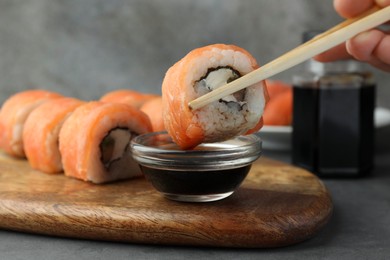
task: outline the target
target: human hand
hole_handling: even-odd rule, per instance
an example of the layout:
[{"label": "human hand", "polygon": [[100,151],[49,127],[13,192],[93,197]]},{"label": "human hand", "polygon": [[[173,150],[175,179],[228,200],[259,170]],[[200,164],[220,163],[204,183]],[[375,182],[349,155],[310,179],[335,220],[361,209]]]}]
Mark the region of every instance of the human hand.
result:
[{"label": "human hand", "polygon": [[[345,43],[337,46],[315,57],[316,60],[325,62],[330,61],[353,58],[360,61],[366,62],[379,69],[390,72],[390,31],[384,31],[377,29],[373,29],[368,31],[363,32],[352,38]],[[343,18],[350,18],[358,15],[372,7],[375,4],[381,7],[390,6],[390,0],[334,0],[334,8]]]}]

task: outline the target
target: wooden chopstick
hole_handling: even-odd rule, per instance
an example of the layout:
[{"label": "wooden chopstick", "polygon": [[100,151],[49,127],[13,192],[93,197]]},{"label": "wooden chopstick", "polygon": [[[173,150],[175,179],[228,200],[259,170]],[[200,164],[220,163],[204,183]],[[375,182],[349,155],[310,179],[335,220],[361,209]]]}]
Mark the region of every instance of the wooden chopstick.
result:
[{"label": "wooden chopstick", "polygon": [[310,40],[289,51],[288,53],[289,53],[297,49],[305,46],[319,39],[339,30],[349,25],[350,24],[355,22],[367,16],[380,10],[380,6],[375,5],[374,6],[361,14],[355,17],[346,20],[342,22],[322,33],[317,35]]},{"label": "wooden chopstick", "polygon": [[311,58],[344,42],[362,32],[380,25],[390,20],[390,5],[382,9],[375,6],[360,16],[346,20],[328,30],[309,41],[301,45],[257,69],[247,74],[192,101],[188,104],[190,109],[195,110],[200,108],[212,102],[220,99],[256,83],[275,75]]}]

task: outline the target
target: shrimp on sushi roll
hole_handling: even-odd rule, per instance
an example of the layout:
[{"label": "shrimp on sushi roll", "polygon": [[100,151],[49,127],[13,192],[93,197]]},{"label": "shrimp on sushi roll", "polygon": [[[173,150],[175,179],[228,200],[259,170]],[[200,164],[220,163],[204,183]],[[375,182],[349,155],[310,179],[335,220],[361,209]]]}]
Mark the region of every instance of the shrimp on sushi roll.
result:
[{"label": "shrimp on sushi roll", "polygon": [[229,139],[235,136],[253,133],[259,130],[263,126],[262,116],[268,97],[265,82],[260,82],[193,111],[188,106],[189,102],[230,82],[258,68],[256,60],[245,50],[233,45],[215,44],[193,50],[169,69],[166,74],[162,84],[163,110],[164,125],[173,140],[183,149],[191,149],[201,143],[212,142],[217,142]]},{"label": "shrimp on sushi roll", "polygon": [[8,154],[15,157],[24,158],[25,154],[23,144],[23,130],[25,122],[32,111],[39,106],[50,100],[62,97],[60,94],[44,90],[27,90],[15,94],[7,99],[3,105],[0,112],[0,147]]},{"label": "shrimp on sushi roll", "polygon": [[133,160],[130,148],[130,142],[133,137],[152,131],[152,127],[148,116],[139,110],[127,104],[115,103],[109,103],[97,101],[92,101],[78,107],[74,111],[63,124],[59,136],[59,146],[65,175],[79,179],[99,184],[124,179],[142,176],[141,171],[137,163]]}]

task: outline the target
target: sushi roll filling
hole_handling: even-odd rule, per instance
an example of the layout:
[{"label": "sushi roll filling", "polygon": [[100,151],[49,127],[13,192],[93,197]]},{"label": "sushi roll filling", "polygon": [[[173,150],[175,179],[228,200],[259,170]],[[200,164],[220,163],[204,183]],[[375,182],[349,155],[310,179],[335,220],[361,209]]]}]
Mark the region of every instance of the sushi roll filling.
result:
[{"label": "sushi roll filling", "polygon": [[104,138],[100,145],[101,156],[101,160],[105,168],[109,170],[114,163],[119,161],[126,156],[125,154],[129,152],[129,144],[131,140],[136,134],[131,132],[126,128],[122,128],[118,127],[110,130]]},{"label": "sushi roll filling", "polygon": [[[200,96],[212,91],[224,85],[233,81],[242,75],[236,70],[229,66],[220,66],[215,68],[209,68],[205,76],[196,81],[194,87],[195,92]],[[229,107],[237,107],[238,110],[241,110],[246,103],[244,100],[245,98],[246,91],[247,90],[243,89],[223,98],[218,101],[224,103]]]}]

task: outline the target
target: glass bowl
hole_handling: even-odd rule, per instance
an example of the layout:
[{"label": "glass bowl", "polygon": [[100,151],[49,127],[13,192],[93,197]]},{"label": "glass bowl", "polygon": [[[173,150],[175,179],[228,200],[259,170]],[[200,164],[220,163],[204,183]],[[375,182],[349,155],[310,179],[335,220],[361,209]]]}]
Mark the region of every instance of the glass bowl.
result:
[{"label": "glass bowl", "polygon": [[155,132],[138,136],[133,139],[131,143],[132,153],[133,158],[137,161],[146,178],[150,181],[153,186],[167,198],[172,200],[188,202],[206,202],[219,200],[230,196],[239,186],[247,175],[253,162],[259,158],[261,154],[261,139],[255,135],[239,136],[223,142],[202,144],[191,150],[182,150],[174,143],[169,135],[165,132]]}]

